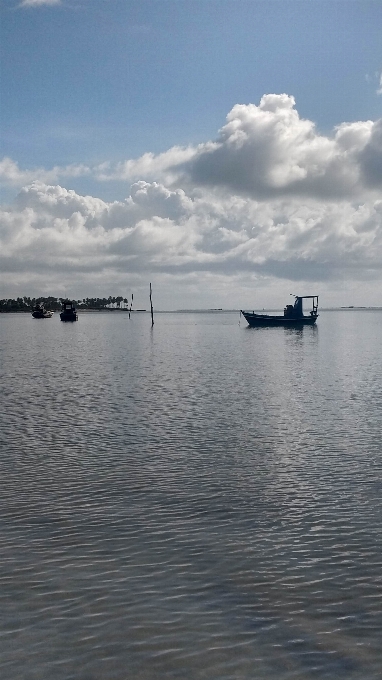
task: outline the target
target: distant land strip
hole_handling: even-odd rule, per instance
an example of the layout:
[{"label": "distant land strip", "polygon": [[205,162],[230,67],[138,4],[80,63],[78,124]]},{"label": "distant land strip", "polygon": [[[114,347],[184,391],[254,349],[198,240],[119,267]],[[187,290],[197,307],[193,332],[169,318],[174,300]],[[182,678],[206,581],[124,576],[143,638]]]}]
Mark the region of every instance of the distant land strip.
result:
[{"label": "distant land strip", "polygon": [[[61,310],[63,302],[69,298],[63,297],[44,296],[34,297],[23,296],[15,299],[9,298],[0,299],[0,313],[31,312],[37,303],[42,304],[47,310],[56,311]],[[92,298],[74,299],[70,298],[75,304],[79,311],[108,311],[147,312],[147,309],[137,308],[133,308],[132,304],[126,297],[118,296],[105,298]],[[166,310],[156,310],[157,313],[171,312],[182,313],[217,313],[240,312],[239,306],[237,309],[228,308],[226,309],[220,308],[205,308]],[[318,311],[322,312],[329,311],[363,311],[382,310],[382,306],[364,306],[350,305],[348,306],[323,307]],[[280,311],[280,309],[255,309],[262,312],[275,312]]]},{"label": "distant land strip", "polygon": [[[38,303],[43,304],[45,308],[54,311],[60,310],[64,301],[68,299],[67,297],[58,297],[48,296],[32,297],[24,296],[13,299],[0,299],[0,313],[15,312],[31,312],[34,306]],[[110,296],[107,298],[86,298],[75,300],[74,301],[78,309],[89,310],[130,309],[128,298],[121,296],[114,297]]]}]

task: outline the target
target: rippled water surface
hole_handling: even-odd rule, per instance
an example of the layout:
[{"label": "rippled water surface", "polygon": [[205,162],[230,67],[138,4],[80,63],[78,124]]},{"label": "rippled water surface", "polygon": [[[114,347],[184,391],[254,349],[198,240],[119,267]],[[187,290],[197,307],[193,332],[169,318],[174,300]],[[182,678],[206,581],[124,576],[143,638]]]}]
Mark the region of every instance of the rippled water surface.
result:
[{"label": "rippled water surface", "polygon": [[249,329],[237,314],[158,314],[153,330],[147,314],[80,314],[78,324],[62,324],[58,317],[38,321],[25,314],[0,316],[1,425],[0,482],[0,667],[3,680],[155,680],[166,678],[235,680],[344,679],[368,680],[382,678],[382,311],[322,312],[316,329]]}]

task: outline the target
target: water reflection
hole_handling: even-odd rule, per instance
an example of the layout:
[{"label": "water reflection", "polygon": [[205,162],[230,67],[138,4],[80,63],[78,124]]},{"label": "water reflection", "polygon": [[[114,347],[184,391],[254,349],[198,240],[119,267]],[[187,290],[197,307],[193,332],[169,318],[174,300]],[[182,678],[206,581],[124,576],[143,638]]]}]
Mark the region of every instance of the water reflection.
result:
[{"label": "water reflection", "polygon": [[47,331],[20,316],[5,318],[0,326],[1,384],[5,408],[1,413],[1,587],[2,636],[0,640],[4,677],[105,679],[174,677],[191,678],[363,678],[378,678],[382,661],[380,647],[381,461],[379,416],[382,402],[379,340],[382,320],[355,325],[350,316],[321,314],[318,327],[295,329],[248,329],[237,324],[237,315],[157,315],[153,330],[149,315],[136,316],[84,315],[70,328],[53,318]]}]

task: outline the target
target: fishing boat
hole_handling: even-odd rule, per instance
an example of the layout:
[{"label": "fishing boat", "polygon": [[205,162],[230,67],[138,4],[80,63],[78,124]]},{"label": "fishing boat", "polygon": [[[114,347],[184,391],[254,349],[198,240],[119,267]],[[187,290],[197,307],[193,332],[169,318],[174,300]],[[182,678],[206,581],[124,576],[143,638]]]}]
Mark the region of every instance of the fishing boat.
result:
[{"label": "fishing boat", "polygon": [[[271,327],[276,326],[293,327],[307,325],[313,326],[316,323],[318,315],[318,295],[311,296],[295,296],[295,301],[293,305],[289,304],[285,306],[283,315],[277,315],[259,314],[252,311],[239,310],[251,327]],[[303,310],[303,300],[307,299],[312,300],[312,308],[309,314],[304,315]]]},{"label": "fishing boat", "polygon": [[36,303],[32,310],[32,317],[34,318],[41,319],[50,318],[53,316],[54,312],[49,310],[46,310],[43,304],[44,303]]},{"label": "fishing boat", "polygon": [[61,321],[68,322],[73,322],[78,320],[78,316],[76,310],[74,302],[69,300],[65,300],[62,305],[62,310],[60,313],[60,317]]}]

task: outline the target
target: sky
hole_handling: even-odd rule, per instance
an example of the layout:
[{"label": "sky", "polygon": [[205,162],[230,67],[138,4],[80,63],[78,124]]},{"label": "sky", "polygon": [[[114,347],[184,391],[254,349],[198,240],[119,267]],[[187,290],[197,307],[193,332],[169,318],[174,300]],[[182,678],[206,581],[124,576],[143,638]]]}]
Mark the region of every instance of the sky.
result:
[{"label": "sky", "polygon": [[283,307],[290,295],[318,294],[323,307],[350,305],[382,306],[382,1],[359,0],[0,0],[1,25],[0,86],[1,145],[0,154],[0,297],[51,295],[79,298],[133,295],[138,306],[147,306],[149,282],[152,286],[157,309]]}]

